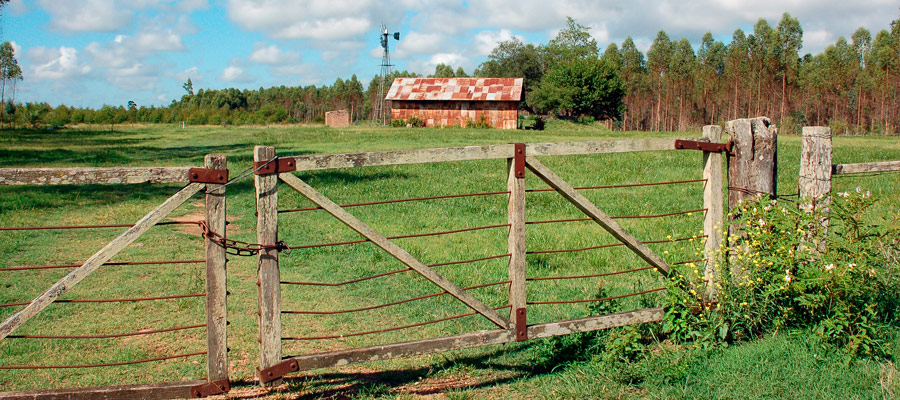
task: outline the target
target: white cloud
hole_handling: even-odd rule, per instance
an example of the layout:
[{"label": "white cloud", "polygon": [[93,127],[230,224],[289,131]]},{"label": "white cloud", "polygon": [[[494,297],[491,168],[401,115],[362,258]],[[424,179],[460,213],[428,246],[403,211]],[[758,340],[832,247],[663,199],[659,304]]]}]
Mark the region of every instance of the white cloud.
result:
[{"label": "white cloud", "polygon": [[507,29],[502,29],[498,31],[481,31],[475,35],[473,43],[473,54],[480,56],[486,56],[501,42],[510,40],[515,37],[524,42],[524,37],[513,35],[511,31]]},{"label": "white cloud", "polygon": [[431,54],[445,46],[445,38],[443,34],[433,33],[424,33],[413,31],[403,35],[398,44],[391,36],[389,46],[396,46],[397,55],[401,57],[418,54]]},{"label": "white cloud", "polygon": [[203,75],[199,74],[199,69],[196,65],[189,68],[180,72],[174,74],[174,78],[181,82],[185,82],[190,78],[195,85],[203,80]]},{"label": "white cloud", "polygon": [[227,4],[227,15],[231,20],[244,29],[263,32],[275,38],[292,39],[345,40],[374,30],[373,16],[382,6],[373,0],[314,0],[301,2],[290,0],[263,0],[259,1],[237,0],[229,0]]},{"label": "white cloud", "polygon": [[185,47],[182,41],[181,36],[176,34],[172,30],[162,32],[158,31],[148,31],[142,32],[133,38],[133,43],[135,50],[146,52],[163,51],[184,51]]},{"label": "white cloud", "polygon": [[299,59],[299,53],[290,51],[283,51],[275,45],[264,46],[260,42],[254,46],[254,49],[249,58],[249,61],[262,64],[273,65],[294,62]]},{"label": "white cloud", "polygon": [[71,1],[40,0],[38,4],[51,16],[51,28],[69,32],[111,32],[121,29],[132,22],[133,12],[112,0],[93,0]]},{"label": "white cloud", "polygon": [[239,65],[240,59],[233,59],[230,63],[230,65],[223,70],[222,74],[218,78],[228,82],[235,82],[244,83],[251,82],[256,79],[250,75],[243,70]]},{"label": "white cloud", "polygon": [[58,49],[53,48],[39,47],[33,48],[29,50],[27,56],[32,62],[32,67],[29,76],[38,79],[58,80],[85,75],[91,71],[91,67],[79,60],[77,49],[63,46]]},{"label": "white cloud", "polygon": [[24,0],[12,0],[7,5],[12,13],[12,15],[20,15],[25,14],[28,10],[28,5],[25,4]]},{"label": "white cloud", "polygon": [[136,91],[141,90],[152,90],[159,79],[160,74],[158,66],[138,62],[121,68],[111,68],[106,71],[106,77],[109,82],[123,89]]}]

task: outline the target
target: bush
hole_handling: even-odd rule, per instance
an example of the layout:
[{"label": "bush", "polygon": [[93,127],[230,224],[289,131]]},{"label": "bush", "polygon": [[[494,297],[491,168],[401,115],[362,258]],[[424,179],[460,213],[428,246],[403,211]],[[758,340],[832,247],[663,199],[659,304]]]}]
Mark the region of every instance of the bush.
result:
[{"label": "bush", "polygon": [[[735,235],[730,237],[731,266],[719,261],[718,303],[714,306],[703,302],[702,288],[705,284],[700,267],[689,263],[673,274],[664,330],[675,340],[703,342],[709,344],[746,340],[769,333],[787,330],[810,329],[824,347],[841,349],[851,356],[883,355],[882,343],[888,332],[886,325],[898,323],[900,268],[900,213],[876,224],[863,218],[875,200],[867,193],[858,189],[857,193],[840,193],[831,202],[830,227],[822,230],[823,206],[814,210],[809,201],[801,202],[800,208],[774,200],[763,199],[743,205],[731,213],[744,232],[743,236]],[[723,243],[719,257],[726,251]]]},{"label": "bush", "polygon": [[416,116],[411,116],[406,122],[408,126],[415,127],[425,127],[426,125],[425,120],[421,119]]},{"label": "bush", "polygon": [[541,116],[535,116],[534,121],[533,129],[536,130],[544,130],[545,128],[545,119]]},{"label": "bush", "polygon": [[391,122],[391,126],[396,128],[400,127],[404,127],[406,126],[406,122],[402,119],[392,119]]}]

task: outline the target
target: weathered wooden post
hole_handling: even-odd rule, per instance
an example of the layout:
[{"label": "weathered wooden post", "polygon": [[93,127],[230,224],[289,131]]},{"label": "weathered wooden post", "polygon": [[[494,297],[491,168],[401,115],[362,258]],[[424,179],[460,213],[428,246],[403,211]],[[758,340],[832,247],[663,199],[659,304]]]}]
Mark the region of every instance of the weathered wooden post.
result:
[{"label": "weathered wooden post", "polygon": [[[728,159],[728,207],[733,213],[743,203],[752,200],[758,196],[774,197],[777,189],[777,133],[774,128],[770,128],[770,121],[765,116],[749,119],[741,119],[730,121],[726,124],[726,131],[732,140],[732,154]],[[732,248],[729,242],[728,257],[730,267],[731,279],[735,280],[744,276],[746,269],[741,265],[733,263],[732,254],[744,250]],[[731,223],[728,230],[729,237],[741,237],[743,232],[740,226]]]},{"label": "weathered wooden post", "polygon": [[802,144],[799,177],[799,197],[817,201],[826,201],[831,191],[832,165],[832,133],[829,127],[802,127]]},{"label": "weathered wooden post", "polygon": [[728,173],[728,200],[729,209],[733,209],[743,202],[750,200],[759,195],[775,196],[777,187],[777,133],[774,127],[770,128],[770,120],[764,116],[750,119],[741,119],[730,121],[726,124],[726,132],[731,137],[733,156],[729,158]]},{"label": "weathered wooden post", "polygon": [[[803,127],[802,132],[802,144],[799,177],[799,194],[801,201],[801,207],[811,214],[817,210],[821,212],[819,221],[812,226],[808,227],[807,238],[815,238],[820,233],[827,232],[829,222],[827,215],[829,210],[832,174],[832,133],[830,128],[824,127]],[[811,244],[817,249],[824,250],[825,240]]]},{"label": "weathered wooden post", "polygon": [[516,340],[527,340],[526,328],[526,272],[525,199],[525,144],[517,142],[514,146],[514,156],[508,159],[508,188],[509,192],[508,205],[508,223],[510,224],[508,236],[508,249],[510,256],[508,270],[511,283],[509,292],[511,308],[510,321],[510,328],[516,330]]},{"label": "weathered wooden post", "polygon": [[[259,250],[258,257],[258,317],[260,352],[260,369],[266,369],[282,361],[281,332],[281,304],[280,273],[278,259],[278,250],[273,247]],[[278,224],[277,205],[277,193],[278,175],[270,173],[255,175],[255,183],[257,199],[257,243],[265,245],[273,245],[277,243]],[[254,151],[254,165],[260,165],[275,158],[275,148],[268,146],[255,146]],[[276,386],[282,383],[281,378],[263,384],[266,386]]]},{"label": "weathered wooden post", "polygon": [[[714,300],[716,295],[717,272],[716,268],[723,235],[724,202],[723,195],[722,153],[717,152],[703,151],[703,177],[706,181],[704,188],[704,206],[707,210],[704,221],[704,232],[707,237],[705,245],[705,253],[706,261],[704,275],[707,281],[706,296],[709,301]],[[721,143],[722,128],[715,125],[703,126],[703,137],[714,143]]]},{"label": "weathered wooden post", "polygon": [[[207,238],[206,243],[206,288],[207,350],[207,378],[210,383],[228,379],[227,342],[227,312],[226,257],[225,248]],[[207,184],[205,198],[206,223],[209,230],[225,236],[226,230],[226,207],[225,186],[221,184]],[[222,155],[206,155],[205,160],[205,168],[213,170],[226,170],[226,158]]]}]

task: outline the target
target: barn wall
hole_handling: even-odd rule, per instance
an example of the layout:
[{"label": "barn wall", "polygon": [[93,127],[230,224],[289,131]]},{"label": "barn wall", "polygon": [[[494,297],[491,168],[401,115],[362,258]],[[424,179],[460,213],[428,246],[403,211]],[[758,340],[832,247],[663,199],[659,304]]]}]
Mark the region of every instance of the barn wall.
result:
[{"label": "barn wall", "polygon": [[503,129],[517,129],[518,101],[413,101],[393,100],[391,104],[391,119],[407,119],[414,116],[425,121],[428,127],[465,126],[467,120],[477,121],[484,114],[492,127]]}]

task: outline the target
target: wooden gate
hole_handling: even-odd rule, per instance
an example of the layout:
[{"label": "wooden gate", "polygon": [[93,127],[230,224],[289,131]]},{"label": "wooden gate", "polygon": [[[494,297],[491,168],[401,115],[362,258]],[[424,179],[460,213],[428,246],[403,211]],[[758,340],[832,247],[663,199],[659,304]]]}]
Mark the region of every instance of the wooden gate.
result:
[{"label": "wooden gate", "polygon": [[[18,227],[0,227],[4,231],[94,229],[128,227],[125,231],[85,261],[77,264],[30,267],[9,267],[0,269],[0,274],[26,270],[68,268],[72,270],[38,297],[27,303],[10,303],[2,306],[25,306],[0,324],[0,341],[23,340],[110,339],[202,328],[206,328],[206,348],[196,352],[120,362],[71,365],[46,365],[35,359],[35,365],[0,365],[0,370],[18,370],[28,374],[36,370],[111,367],[206,355],[207,361],[207,379],[182,382],[0,393],[1,399],[110,398],[174,398],[197,397],[224,393],[229,390],[226,348],[226,320],[225,249],[207,239],[205,245],[205,260],[177,260],[134,262],[109,262],[113,257],[155,226],[177,223],[162,220],[197,193],[205,188],[205,221],[189,222],[206,227],[206,231],[225,232],[225,184],[228,179],[225,156],[207,155],[204,168],[174,167],[146,168],[78,168],[0,169],[0,185],[76,185],[99,184],[188,183],[184,187],[132,225],[105,225]],[[55,327],[53,335],[13,335],[16,330],[55,302],[64,303],[138,302],[149,300],[167,300],[202,296],[206,301],[206,321],[201,324],[113,334],[63,335]],[[205,263],[206,293],[123,299],[61,299],[59,298],[103,266],[117,265],[182,264]]]},{"label": "wooden gate", "polygon": [[[703,178],[673,182],[659,182],[646,185],[657,185],[696,182],[704,184],[703,209],[685,211],[704,213],[705,252],[713,255],[722,241],[719,226],[722,220],[722,154],[727,146],[720,145],[721,131],[718,127],[705,127],[703,139],[696,141],[665,138],[585,142],[516,144],[344,154],[277,157],[273,147],[256,147],[254,155],[256,178],[259,252],[258,259],[260,368],[259,375],[262,384],[275,385],[288,373],[376,360],[556,336],[662,320],[665,310],[655,307],[531,325],[527,320],[527,304],[573,303],[569,302],[527,302],[525,282],[549,278],[527,278],[525,255],[577,250],[526,251],[526,224],[591,220],[614,237],[619,243],[586,248],[625,246],[649,266],[626,271],[591,275],[595,277],[652,269],[667,277],[671,270],[670,264],[652,250],[643,242],[623,228],[611,217],[540,161],[537,157],[694,149],[703,151]],[[468,262],[508,256],[508,281],[463,289],[432,267],[456,262],[426,265],[392,239],[427,236],[435,233],[387,237],[347,211],[346,207],[416,200],[499,194],[507,194],[507,224],[440,232],[449,233],[508,226],[507,254],[464,261]],[[282,284],[336,286],[412,270],[443,291],[412,299],[340,312],[367,310],[448,293],[470,309],[469,313],[389,329],[321,337],[282,337],[282,313],[328,314],[320,311],[284,311],[281,304]],[[341,206],[294,174],[307,171],[407,164],[454,162],[506,158],[506,191],[436,196],[426,198],[368,202]],[[368,241],[404,264],[406,268],[341,283],[311,283],[282,281],[279,265],[279,252]],[[326,339],[403,329],[473,315],[482,316],[495,328],[448,336],[285,357],[282,353],[282,340]],[[321,209],[363,237],[358,240],[316,245],[292,246],[280,240],[278,213],[295,210],[278,210],[278,186],[279,180],[316,205],[302,210]],[[525,221],[526,169],[551,188],[528,191],[555,191],[582,212],[587,218],[556,221]],[[495,284],[509,284],[508,305],[491,307],[472,295],[468,290]],[[712,262],[708,256],[696,262],[706,261],[706,274],[710,283],[714,281]],[[617,297],[637,295],[663,290],[657,288]],[[714,296],[711,283],[707,289],[709,296]],[[498,311],[510,308],[506,316]]]}]

